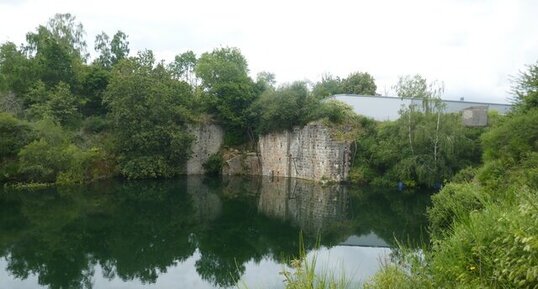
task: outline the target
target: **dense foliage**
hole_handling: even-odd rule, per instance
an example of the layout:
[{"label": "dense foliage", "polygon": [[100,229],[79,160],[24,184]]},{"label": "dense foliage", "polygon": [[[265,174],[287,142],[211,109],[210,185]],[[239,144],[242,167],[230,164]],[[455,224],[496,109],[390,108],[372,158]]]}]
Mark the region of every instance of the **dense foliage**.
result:
[{"label": "dense foliage", "polygon": [[331,75],[325,75],[320,82],[316,83],[313,89],[313,94],[317,97],[326,97],[338,94],[374,95],[376,95],[377,86],[376,86],[374,78],[367,72],[356,72],[351,74],[346,78],[342,79],[338,77],[334,77]]},{"label": "dense foliage", "polygon": [[192,138],[189,132],[189,125],[199,122],[216,121],[225,129],[225,146],[235,146],[247,144],[253,149],[260,134],[287,129],[321,119],[343,124],[352,114],[349,108],[336,102],[324,100],[328,93],[374,94],[376,89],[373,77],[367,73],[354,73],[338,82],[338,90],[325,89],[328,80],[324,80],[312,90],[305,81],[275,87],[275,75],[267,72],[259,73],[255,81],[250,77],[247,61],[238,48],[218,48],[197,57],[191,50],[178,54],[171,63],[157,62],[151,50],[140,51],[134,56],[130,56],[128,36],[120,30],[110,37],[104,32],[96,36],[95,45],[96,56],[90,63],[82,25],[71,14],[57,14],[46,24],[27,34],[27,43],[20,46],[7,42],[0,46],[0,101],[3,147],[1,182],[85,182],[119,174],[128,178],[146,178],[169,177],[181,174],[189,157]]},{"label": "dense foliage", "polygon": [[448,185],[432,198],[433,205],[428,214],[430,222],[431,244],[422,257],[412,253],[405,254],[405,258],[397,264],[389,265],[373,279],[368,288],[538,288],[538,282],[538,201],[538,117],[538,112],[533,99],[538,88],[538,83],[529,80],[538,78],[538,70],[533,66],[518,79],[517,87],[526,87],[526,91],[516,95],[516,106],[513,113],[500,119],[491,129],[482,136],[483,164],[476,170],[465,170],[456,178],[457,182]]},{"label": "dense foliage", "polygon": [[121,173],[130,178],[157,177],[168,177],[176,175],[182,172],[182,167],[189,155],[191,137],[187,132],[186,124],[190,117],[188,108],[191,94],[188,84],[173,80],[169,72],[161,65],[154,66],[152,56],[147,52],[135,58],[126,59],[121,61],[113,68],[105,96],[104,101],[109,110],[108,117],[112,125],[115,144],[115,150],[117,154]]},{"label": "dense foliage", "polygon": [[[296,82],[275,87],[275,76],[267,72],[259,73],[255,80],[250,77],[247,61],[238,48],[221,47],[197,56],[191,50],[178,54],[171,63],[157,62],[151,50],[139,51],[136,56],[130,56],[128,36],[120,30],[111,37],[104,33],[97,35],[95,43],[96,58],[89,64],[83,28],[70,14],[58,14],[45,25],[27,34],[27,44],[17,48],[13,43],[4,43],[0,48],[0,109],[25,124],[36,135],[7,160],[3,181],[17,182],[79,182],[120,174],[129,178],[170,177],[182,173],[190,152],[192,137],[189,132],[189,125],[197,122],[216,121],[225,129],[225,146],[247,145],[253,149],[259,135],[288,129],[322,119],[341,128],[340,140],[354,141],[356,150],[350,178],[351,182],[395,185],[399,181],[410,187],[418,186],[439,187],[462,169],[477,164],[480,158],[479,136],[484,130],[463,127],[457,115],[443,114],[439,99],[442,92],[442,84],[430,83],[419,75],[402,77],[393,89],[402,97],[412,97],[422,102],[402,108],[400,120],[380,124],[353,115],[350,108],[325,97],[338,93],[374,95],[377,89],[373,77],[365,72],[352,73],[345,78],[326,76],[311,88],[308,82]],[[38,123],[53,127],[61,136],[62,142],[54,142],[39,135],[36,127]],[[519,92],[531,91],[532,76],[525,74],[525,85],[520,85]],[[70,164],[76,164],[78,173],[67,173]],[[5,137],[18,134],[14,125]],[[39,151],[49,153],[40,156]]]},{"label": "dense foliage", "polygon": [[397,182],[401,182],[408,187],[423,186],[439,188],[453,177],[460,170],[470,166],[476,166],[480,161],[481,154],[480,141],[480,135],[484,132],[483,128],[465,127],[462,123],[460,115],[444,113],[442,104],[439,97],[442,90],[435,82],[429,83],[422,76],[417,75],[412,77],[408,76],[401,78],[395,88],[398,94],[403,97],[416,99],[407,106],[401,109],[399,119],[378,124],[372,123],[363,123],[366,131],[357,142],[357,148],[353,167],[350,175],[351,181],[358,183],[373,183],[379,185],[395,186]]}]

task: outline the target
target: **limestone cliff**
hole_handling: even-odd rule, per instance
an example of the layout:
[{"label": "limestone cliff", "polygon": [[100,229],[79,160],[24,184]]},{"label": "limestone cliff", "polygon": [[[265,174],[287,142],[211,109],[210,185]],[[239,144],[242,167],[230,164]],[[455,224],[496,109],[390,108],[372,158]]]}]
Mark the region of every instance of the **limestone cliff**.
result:
[{"label": "limestone cliff", "polygon": [[260,137],[259,143],[259,147],[261,162],[261,174],[266,176],[299,178],[313,180],[323,180],[339,182],[346,180],[350,167],[350,146],[348,142],[340,141],[335,140],[331,135],[330,129],[324,125],[319,123],[311,123],[301,128],[296,126],[293,130],[280,133],[273,133]]},{"label": "limestone cliff", "polygon": [[195,137],[191,146],[191,156],[186,165],[186,173],[189,175],[195,175],[204,174],[205,172],[203,165],[209,158],[213,154],[218,153],[223,143],[224,135],[224,131],[220,126],[213,124],[195,124],[197,125],[190,125],[189,132]]},{"label": "limestone cliff", "polygon": [[[260,137],[258,144],[259,153],[242,153],[230,154],[224,160],[223,175],[261,175],[273,177],[289,177],[320,181],[327,181],[340,182],[346,180],[350,167],[350,142],[336,140],[332,135],[330,128],[320,123],[311,123],[303,127],[294,127],[292,130],[278,133],[273,133]],[[194,126],[191,130],[195,138],[192,149],[192,156],[187,165],[187,174],[204,174],[203,165],[211,155],[218,152],[223,142],[223,132],[221,128],[215,125]]]}]

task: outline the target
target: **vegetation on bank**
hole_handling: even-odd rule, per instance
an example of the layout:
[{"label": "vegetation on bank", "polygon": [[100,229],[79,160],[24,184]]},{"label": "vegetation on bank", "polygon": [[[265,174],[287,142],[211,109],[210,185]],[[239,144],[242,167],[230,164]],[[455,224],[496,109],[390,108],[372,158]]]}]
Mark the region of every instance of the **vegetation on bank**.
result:
[{"label": "vegetation on bank", "polygon": [[538,86],[538,64],[530,66],[528,71],[522,73],[515,86],[516,105],[512,113],[502,118],[487,132],[482,135],[483,163],[476,169],[462,171],[453,181],[431,198],[433,203],[428,213],[431,243],[420,258],[412,253],[406,254],[403,259],[386,267],[374,277],[368,288],[538,288],[538,282]]},{"label": "vegetation on bank", "polygon": [[353,114],[350,107],[326,98],[337,93],[375,94],[376,86],[372,76],[363,72],[353,73],[343,79],[326,74],[317,84],[300,81],[275,87],[275,75],[266,72],[260,73],[255,80],[249,76],[248,62],[237,48],[218,48],[197,57],[191,50],[177,55],[171,63],[156,60],[151,50],[140,51],[131,57],[127,35],[119,30],[111,38],[104,32],[96,36],[95,45],[96,57],[90,61],[82,25],[69,14],[57,14],[46,24],[27,34],[27,42],[19,47],[9,41],[0,46],[0,128],[4,145],[0,154],[0,183],[83,183],[119,175],[131,179],[173,177],[183,172],[193,138],[188,129],[190,124],[211,121],[218,122],[225,130],[225,146],[254,147],[259,135],[288,129],[318,120],[333,126],[334,138],[354,142],[357,150],[350,180],[357,183],[392,184],[402,180],[407,186],[438,186],[464,167],[477,164],[480,154],[478,137],[482,130],[463,128],[456,115],[442,114],[439,106],[440,86],[419,76],[402,78],[394,89],[403,97],[422,98],[425,107],[404,107],[401,119],[395,122],[378,123]]},{"label": "vegetation on bank", "polygon": [[313,120],[326,119],[332,122],[342,122],[350,112],[350,108],[323,99],[328,95],[338,92],[373,94],[376,88],[373,77],[366,73],[355,73],[344,79],[326,78],[311,89],[308,82],[298,82],[275,87],[274,74],[261,72],[255,80],[250,77],[247,62],[238,49],[225,47],[204,53],[198,57],[190,51],[177,55],[171,63],[156,60],[151,50],[138,51],[133,57],[130,53],[128,36],[120,30],[111,37],[104,33],[97,35],[95,43],[96,57],[90,61],[82,25],[69,14],[57,14],[46,24],[27,34],[27,42],[19,46],[7,41],[0,46],[0,132],[3,144],[0,153],[0,183],[83,183],[119,175],[130,179],[172,177],[183,172],[193,138],[187,127],[193,123],[215,121],[225,128],[225,146],[253,145],[260,134],[287,129],[295,125],[303,125]]},{"label": "vegetation on bank", "polygon": [[[58,14],[46,24],[27,34],[27,43],[19,47],[9,42],[0,45],[0,183],[83,183],[119,175],[132,179],[170,177],[181,174],[189,154],[192,138],[187,129],[189,124],[211,120],[220,123],[226,131],[225,144],[231,146],[253,143],[260,134],[287,129],[316,120],[342,125],[351,120],[358,138],[350,180],[357,183],[390,184],[401,182],[408,187],[445,187],[433,198],[433,206],[429,211],[431,243],[421,256],[409,252],[397,263],[389,265],[368,283],[367,288],[538,288],[538,168],[538,65],[532,65],[521,74],[514,88],[516,106],[511,114],[504,117],[494,116],[489,128],[465,128],[457,115],[442,113],[440,98],[442,87],[419,76],[401,78],[394,88],[399,96],[422,99],[422,106],[403,107],[398,121],[378,123],[352,114],[349,107],[325,98],[337,93],[374,94],[376,89],[373,77],[366,73],[355,73],[344,79],[327,76],[317,83],[296,82],[276,87],[272,73],[260,73],[255,81],[249,76],[247,61],[236,48],[217,48],[198,57],[191,52],[180,54],[170,63],[158,62],[149,49],[130,56],[128,37],[119,30],[111,39],[105,32],[97,36],[95,48],[99,56],[89,62],[83,27],[70,14]],[[207,166],[216,172],[221,161],[216,157]]]},{"label": "vegetation on bank", "polygon": [[[499,118],[490,129],[481,136],[480,141],[483,152],[481,165],[475,168],[462,169],[439,193],[432,195],[432,206],[428,209],[429,239],[420,252],[415,249],[403,247],[392,253],[392,262],[387,264],[369,280],[357,287],[367,289],[412,288],[538,288],[538,108],[536,100],[538,96],[538,69],[533,65],[528,73],[519,79],[518,88],[529,82],[524,93],[519,92],[514,111],[506,117]],[[307,260],[303,254],[292,273],[286,272],[286,288],[353,288],[348,279],[328,278],[339,272],[330,271],[315,275],[315,259]]]}]

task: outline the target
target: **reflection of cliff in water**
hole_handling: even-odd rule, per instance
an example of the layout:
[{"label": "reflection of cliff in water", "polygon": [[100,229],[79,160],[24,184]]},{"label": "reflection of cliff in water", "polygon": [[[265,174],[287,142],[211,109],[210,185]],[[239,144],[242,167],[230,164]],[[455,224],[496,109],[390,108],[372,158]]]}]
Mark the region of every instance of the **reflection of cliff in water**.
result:
[{"label": "reflection of cliff in water", "polygon": [[189,177],[186,182],[186,186],[187,192],[191,198],[195,216],[198,221],[203,222],[214,220],[219,217],[222,212],[222,203],[220,198],[215,191],[211,190],[210,187],[203,182],[203,178],[199,177]]},{"label": "reflection of cliff in water", "polygon": [[[314,248],[319,231],[322,246],[331,246],[348,240],[349,245],[355,245],[363,239],[348,239],[352,235],[361,236],[373,232],[391,246],[394,235],[402,240],[408,232],[413,238],[425,223],[423,196],[407,196],[396,192],[365,189],[359,190],[338,185],[322,185],[304,180],[257,178],[213,178],[190,177],[169,181],[107,182],[85,186],[55,187],[43,190],[0,193],[0,257],[7,263],[6,270],[12,278],[25,279],[31,274],[36,274],[38,283],[49,288],[76,288],[99,279],[139,280],[145,283],[154,283],[160,275],[171,268],[197,255],[193,265],[201,278],[216,286],[233,286],[245,271],[247,262],[264,260],[285,261],[298,253],[299,227],[306,232],[304,240],[307,250]],[[95,276],[95,266],[102,267],[104,276]]]},{"label": "reflection of cliff in water", "polygon": [[283,178],[263,178],[258,203],[258,208],[260,212],[268,216],[292,223],[307,232],[318,232],[322,233],[323,229],[327,228],[336,223],[345,221],[348,208],[348,199],[347,192],[345,187],[337,184],[324,185],[314,182],[297,179]]}]

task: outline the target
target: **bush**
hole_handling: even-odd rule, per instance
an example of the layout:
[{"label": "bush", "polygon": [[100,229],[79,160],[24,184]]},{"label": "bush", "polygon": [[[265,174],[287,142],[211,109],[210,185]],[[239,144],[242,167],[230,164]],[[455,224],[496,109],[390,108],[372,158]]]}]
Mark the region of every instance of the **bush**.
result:
[{"label": "bush", "polygon": [[49,143],[46,139],[41,139],[33,142],[22,148],[19,154],[20,165],[19,172],[23,175],[24,179],[30,182],[40,182],[51,183],[55,182],[58,174],[62,171],[67,169],[70,162],[69,156],[63,151],[64,147]]},{"label": "bush", "polygon": [[19,150],[24,146],[30,142],[35,138],[34,132],[29,124],[16,118],[12,114],[0,112],[0,163],[3,159],[16,156]]},{"label": "bush", "polygon": [[69,135],[59,126],[49,120],[45,120],[36,124],[37,134],[41,137],[23,147],[18,153],[19,163],[19,172],[20,176],[24,181],[36,183],[79,183],[90,182],[111,175],[113,172],[112,158],[106,155],[102,150],[97,148],[83,149],[71,143]]},{"label": "bush", "polygon": [[523,192],[518,193],[518,202],[512,204],[500,203],[487,203],[482,211],[469,214],[467,218],[454,224],[453,233],[435,243],[432,251],[431,266],[433,270],[433,275],[438,287],[451,288],[459,287],[463,284],[469,288],[537,288],[538,284],[538,231],[538,197],[537,192]]},{"label": "bush", "polygon": [[450,233],[450,230],[455,222],[466,218],[472,212],[483,208],[483,203],[488,199],[487,195],[483,193],[481,187],[474,183],[462,184],[450,183],[443,188],[440,192],[432,196],[432,207],[428,209],[429,229],[431,237],[439,239],[445,235]]},{"label": "bush", "polygon": [[103,117],[97,116],[92,116],[85,119],[82,124],[82,130],[86,133],[91,133],[93,134],[102,132],[108,129],[108,122]]},{"label": "bush", "polygon": [[211,175],[215,176],[216,175],[220,175],[222,171],[222,169],[224,162],[222,154],[218,153],[211,155],[208,159],[203,165],[204,170],[206,175]]}]

